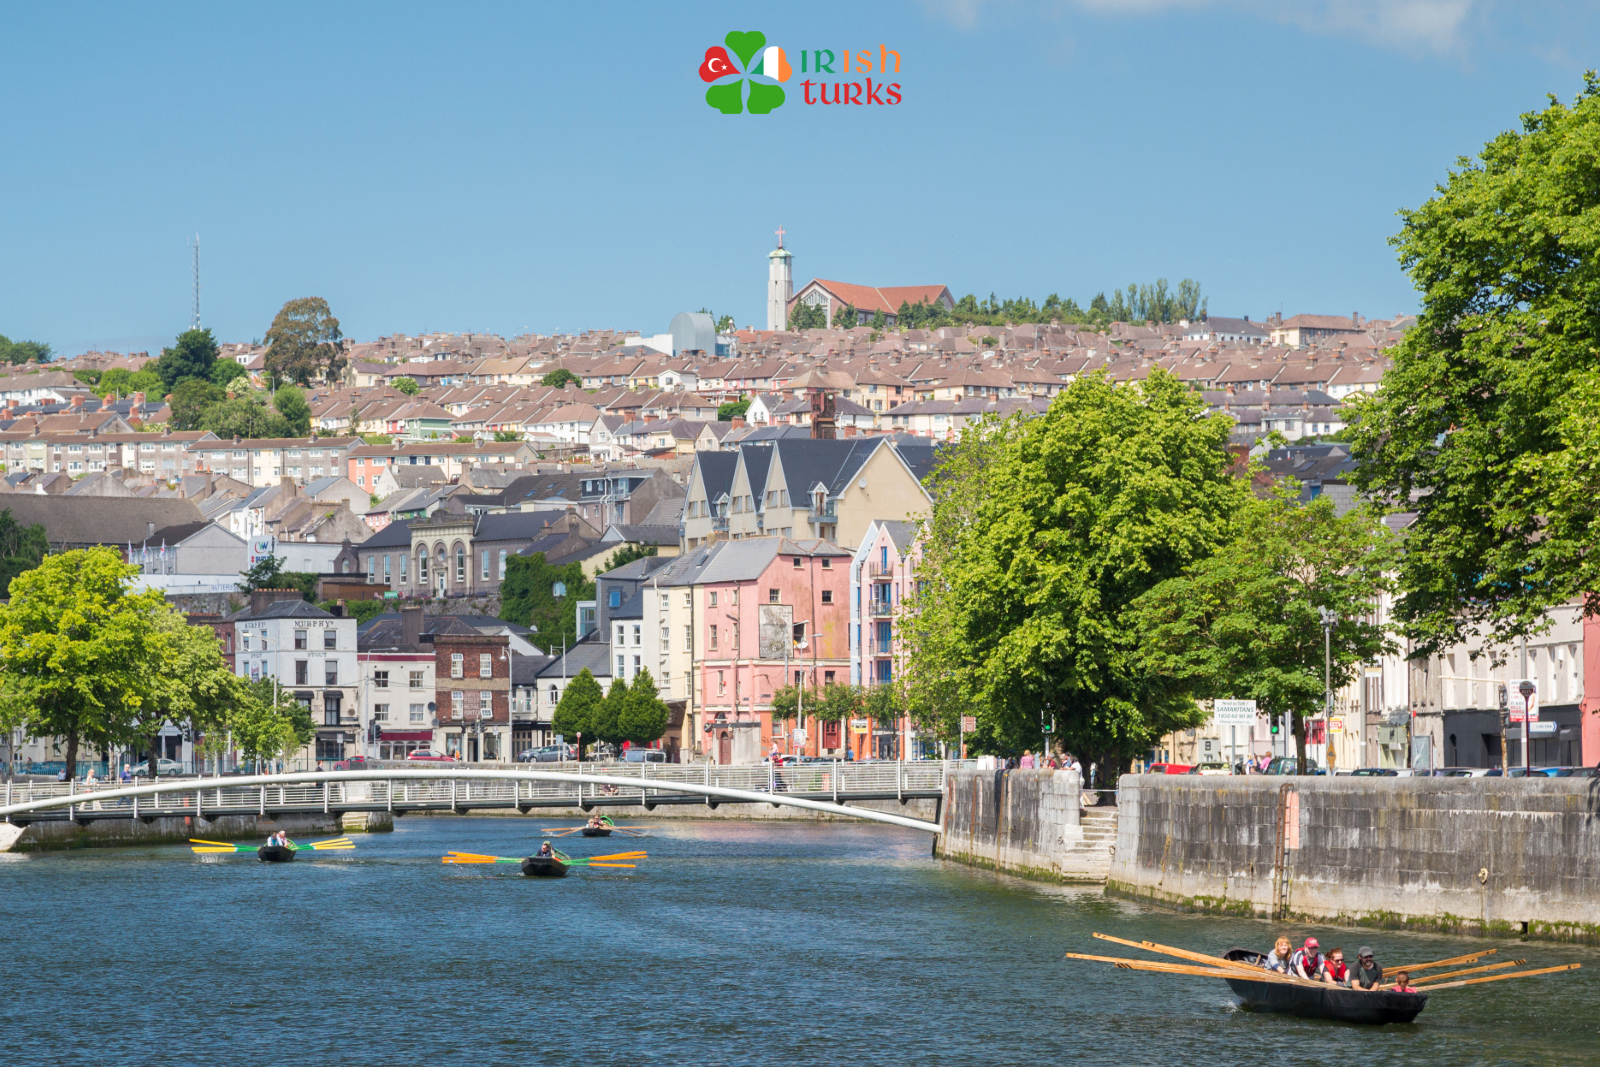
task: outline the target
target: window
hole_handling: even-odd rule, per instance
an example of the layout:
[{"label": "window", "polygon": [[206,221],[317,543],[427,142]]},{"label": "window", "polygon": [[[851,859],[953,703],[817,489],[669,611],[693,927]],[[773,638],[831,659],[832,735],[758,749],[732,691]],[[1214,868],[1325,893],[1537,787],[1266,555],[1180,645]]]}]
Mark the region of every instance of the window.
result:
[{"label": "window", "polygon": [[821,561],[821,569],[831,569],[831,558],[827,557],[823,557]]},{"label": "window", "polygon": [[567,588],[564,582],[557,581],[552,584],[552,597],[557,598],[561,598],[565,596],[567,592]]},{"label": "window", "polygon": [[479,657],[479,677],[484,678],[488,678],[492,677],[492,655],[487,653],[482,653]]},{"label": "window", "polygon": [[725,671],[718,671],[718,695],[724,695],[726,691],[725,675]]},{"label": "window", "polygon": [[632,627],[633,645],[638,647],[641,643],[641,624],[634,624]]},{"label": "window", "polygon": [[304,685],[309,684],[309,666],[308,661],[298,659],[295,663],[295,684],[300,685]]},{"label": "window", "polygon": [[464,547],[459,544],[456,547],[456,581],[459,583],[465,583],[466,563],[466,557]]},{"label": "window", "polygon": [[660,629],[660,651],[664,652],[669,651],[670,641],[670,632],[668,626],[664,625]]},{"label": "window", "polygon": [[780,597],[780,590],[776,588],[771,588],[769,591],[769,603],[774,604],[779,603]]},{"label": "window", "polygon": [[730,590],[730,606],[738,606],[739,600],[739,592],[737,588]]},{"label": "window", "polygon": [[413,703],[409,705],[409,721],[412,723],[422,723],[424,719],[425,705],[420,703]]},{"label": "window", "polygon": [[684,607],[692,609],[692,592],[684,592]]},{"label": "window", "polygon": [[802,561],[801,557],[793,557],[793,569],[802,569]]},{"label": "window", "polygon": [[424,684],[424,672],[420,670],[413,670],[409,672],[409,688],[415,690],[419,690],[423,688]]},{"label": "window", "polygon": [[399,561],[399,578],[402,585],[408,583],[408,571],[409,555],[401,555]]},{"label": "window", "polygon": [[451,661],[450,678],[464,678],[464,656],[460,653],[453,653],[451,656]]},{"label": "window", "polygon": [[482,690],[480,693],[480,718],[487,719],[493,717],[493,693],[489,690]]},{"label": "window", "polygon": [[835,672],[830,670],[824,672],[824,685],[829,686],[833,685],[835,680]]},{"label": "window", "polygon": [[829,589],[823,589],[821,592],[821,603],[825,604],[829,604],[833,603],[833,591]]},{"label": "window", "polygon": [[391,558],[388,554],[383,557],[383,583],[387,586],[392,584],[391,563]]},{"label": "window", "polygon": [[251,651],[251,634],[247,631],[242,634],[242,641],[241,646],[244,651]]},{"label": "window", "polygon": [[418,582],[424,584],[428,582],[429,568],[428,570],[429,559],[426,548],[419,551],[417,560]]},{"label": "window", "polygon": [[451,695],[452,705],[452,718],[458,720],[463,718],[465,694],[461,691],[453,691]]},{"label": "window", "polygon": [[553,683],[549,686],[548,697],[548,704],[553,707],[557,705],[559,701],[559,690],[557,685]]},{"label": "window", "polygon": [[499,580],[504,580],[506,572],[507,549],[500,549],[498,556],[498,567],[497,576]]},{"label": "window", "polygon": [[616,660],[616,677],[620,679],[625,677],[625,655],[617,655]]},{"label": "window", "polygon": [[303,650],[308,647],[307,640],[307,631],[298,629],[294,631],[294,648],[297,650]]},{"label": "window", "polygon": [[485,549],[480,551],[480,579],[486,581],[490,578],[489,561],[489,550]]},{"label": "window", "polygon": [[376,722],[388,722],[389,704],[375,704],[373,708],[373,717]]},{"label": "window", "polygon": [[684,624],[684,651],[692,651],[693,646],[692,637],[692,624]]},{"label": "window", "polygon": [[325,684],[330,685],[338,685],[338,660],[327,660],[325,663]]},{"label": "window", "polygon": [[376,688],[387,689],[389,684],[389,672],[385,670],[374,671],[373,678],[373,683]]},{"label": "window", "polygon": [[375,555],[370,555],[367,557],[366,580],[366,584],[374,584],[376,580],[375,573],[377,559]]},{"label": "window", "polygon": [[718,606],[718,595],[717,591],[709,591],[709,597],[708,606],[713,608]]},{"label": "window", "polygon": [[709,645],[710,649],[714,651],[718,649],[718,626],[714,624],[710,626],[710,631],[709,635],[710,639]]},{"label": "window", "polygon": [[613,609],[619,608],[621,604],[621,590],[617,588],[613,588],[609,592],[608,602],[610,607]]}]

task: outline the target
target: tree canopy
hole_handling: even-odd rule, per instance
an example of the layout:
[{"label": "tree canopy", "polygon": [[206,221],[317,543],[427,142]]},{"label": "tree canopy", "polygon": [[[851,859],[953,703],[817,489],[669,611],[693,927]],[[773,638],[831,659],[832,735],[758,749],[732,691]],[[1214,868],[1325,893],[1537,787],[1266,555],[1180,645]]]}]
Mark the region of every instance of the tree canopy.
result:
[{"label": "tree canopy", "polygon": [[109,396],[127,397],[136,392],[143,392],[149,397],[161,395],[164,388],[161,377],[148,365],[137,372],[130,372],[124,368],[113,368],[103,373],[97,383],[91,388],[91,392],[102,398]]},{"label": "tree canopy", "polygon": [[567,743],[577,744],[578,735],[582,735],[586,743],[597,739],[595,728],[595,718],[597,710],[604,700],[605,695],[590,671],[585,667],[567,686],[552,717],[551,728],[553,733],[561,734],[568,739]]},{"label": "tree canopy", "polygon": [[717,421],[730,421],[735,418],[742,418],[747,411],[750,403],[749,399],[748,400],[726,401],[720,404],[717,411]]},{"label": "tree canopy", "polygon": [[41,524],[23,525],[15,520],[9,509],[0,510],[0,593],[4,593],[14,577],[39,565],[49,549],[45,527]]},{"label": "tree canopy", "polygon": [[823,328],[828,325],[826,313],[821,306],[802,301],[796,303],[790,313],[788,324],[790,330],[797,331],[816,328]]},{"label": "tree canopy", "polygon": [[269,404],[268,394],[262,390],[253,391],[212,403],[206,407],[200,417],[200,426],[227,440],[236,435],[242,438],[282,438],[298,436],[287,419]]},{"label": "tree canopy", "polygon": [[232,359],[219,359],[212,366],[210,377],[212,383],[225,388],[233,381],[239,378],[248,378],[248,372],[243,365]]},{"label": "tree canopy", "polygon": [[408,376],[402,376],[393,380],[392,385],[395,389],[405,395],[413,396],[420,392],[420,386],[416,379]]},{"label": "tree canopy", "polygon": [[332,314],[327,301],[319,297],[309,297],[287,301],[275,318],[265,337],[267,345],[265,367],[279,377],[307,385],[316,380],[334,380],[345,365],[343,337],[339,322]]},{"label": "tree canopy", "polygon": [[161,381],[164,391],[171,392],[182,381],[193,378],[209,381],[220,351],[210,329],[192,329],[179,335],[171,348],[164,349],[161,356],[152,364]]},{"label": "tree canopy", "polygon": [[286,436],[308,436],[310,432],[311,409],[303,391],[290,384],[277,389],[272,398],[274,406],[290,431]]},{"label": "tree canopy", "polygon": [[0,334],[0,363],[15,365],[20,365],[32,361],[44,364],[50,360],[52,353],[51,345],[34,341],[13,341]]},{"label": "tree canopy", "polygon": [[538,634],[537,643],[549,653],[572,645],[576,639],[576,605],[578,601],[595,599],[595,583],[584,575],[581,563],[554,566],[548,563],[542,552],[527,556],[508,556],[505,580],[501,583],[502,606],[500,616],[504,620],[534,627]]},{"label": "tree canopy", "polygon": [[968,739],[982,751],[1014,753],[1041,744],[1041,720],[1054,715],[1060,734],[1081,751],[1102,753],[1101,764],[1123,763],[1161,734],[1197,723],[1196,705],[1143,677],[1125,645],[1136,598],[1213,552],[1229,538],[1234,514],[1248,497],[1248,485],[1231,472],[1233,460],[1226,447],[1232,420],[1206,415],[1202,398],[1160,369],[1144,382],[1119,385],[1099,374],[1076,380],[1037,419],[988,420],[965,429],[931,479],[934,504],[925,528],[915,612],[896,619],[910,654],[906,699],[915,717],[954,740],[960,714],[976,712],[979,732]]},{"label": "tree canopy", "polygon": [[1376,515],[1362,508],[1336,518],[1331,497],[1323,496],[1301,505],[1295,498],[1299,485],[1289,482],[1265,500],[1253,500],[1240,509],[1234,536],[1211,556],[1197,561],[1135,600],[1128,614],[1135,664],[1155,689],[1165,685],[1175,697],[1255,699],[1261,711],[1274,715],[1290,713],[1302,768],[1305,756],[1305,720],[1323,709],[1325,638],[1321,611],[1332,611],[1337,618],[1331,632],[1332,689],[1343,688],[1360,669],[1360,665],[1395,649],[1372,609],[1380,596],[1390,590],[1397,545]]},{"label": "tree canopy", "polygon": [[1403,229],[1391,240],[1421,296],[1422,309],[1374,398],[1356,407],[1352,434],[1359,486],[1417,517],[1407,530],[1395,615],[1420,652],[1436,651],[1479,629],[1504,642],[1542,627],[1545,608],[1583,598],[1591,615],[1600,605],[1600,427],[1600,180],[1600,83],[1591,71],[1577,100],[1524,115],[1521,129],[1500,133],[1473,160],[1462,158],[1431,200],[1402,214]]},{"label": "tree canopy", "polygon": [[669,721],[669,709],[659,697],[653,678],[647,668],[641,668],[628,690],[617,720],[617,732],[621,739],[636,745],[649,745],[664,735]]},{"label": "tree canopy", "polygon": [[581,387],[582,381],[574,372],[565,368],[557,368],[545,374],[541,379],[541,386],[555,388],[562,388],[569,384],[577,385]]},{"label": "tree canopy", "polygon": [[185,431],[199,429],[207,411],[211,406],[225,399],[225,393],[221,388],[201,378],[186,378],[174,389],[169,398],[169,405],[171,412],[170,425],[173,430]]}]

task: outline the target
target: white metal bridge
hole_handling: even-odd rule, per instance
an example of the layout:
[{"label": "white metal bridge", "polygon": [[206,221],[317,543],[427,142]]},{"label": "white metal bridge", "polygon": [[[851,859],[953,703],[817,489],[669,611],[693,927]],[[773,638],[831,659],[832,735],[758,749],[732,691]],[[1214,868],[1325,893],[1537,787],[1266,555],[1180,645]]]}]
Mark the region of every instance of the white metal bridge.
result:
[{"label": "white metal bridge", "polygon": [[100,820],[188,817],[205,820],[227,816],[311,813],[410,812],[513,809],[522,814],[540,808],[655,807],[679,804],[759,803],[819,811],[941,834],[940,816],[931,821],[851,805],[849,801],[933,799],[940,814],[948,772],[961,764],[952,761],[810,763],[784,767],[651,764],[564,765],[562,769],[385,768],[159,780],[146,786],[104,782],[86,789],[82,783],[7,783],[0,817],[10,824],[69,820],[80,824]]}]

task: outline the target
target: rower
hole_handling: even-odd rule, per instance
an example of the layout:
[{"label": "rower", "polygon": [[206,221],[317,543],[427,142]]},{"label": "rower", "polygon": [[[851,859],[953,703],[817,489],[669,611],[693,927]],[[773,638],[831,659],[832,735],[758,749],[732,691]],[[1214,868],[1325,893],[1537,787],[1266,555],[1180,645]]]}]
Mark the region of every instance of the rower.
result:
[{"label": "rower", "polygon": [[1376,964],[1372,949],[1368,946],[1363,945],[1358,950],[1357,966],[1351,970],[1351,987],[1369,990],[1378,988],[1382,981],[1383,971],[1381,965]]},{"label": "rower", "polygon": [[1273,951],[1263,959],[1262,964],[1264,968],[1284,974],[1288,974],[1291,955],[1291,944],[1288,938],[1284,936],[1279,936],[1276,941]]},{"label": "rower", "polygon": [[540,858],[549,858],[554,856],[554,850],[549,840],[545,840],[542,844],[537,854]]},{"label": "rower", "polygon": [[1337,947],[1331,951],[1323,965],[1321,978],[1326,982],[1341,986],[1349,986],[1350,973],[1346,964],[1342,948]]},{"label": "rower", "polygon": [[1409,984],[1409,974],[1405,971],[1399,971],[1395,977],[1395,984],[1391,987],[1393,991],[1403,993],[1416,993],[1417,989]]},{"label": "rower", "polygon": [[1290,976],[1314,980],[1319,980],[1324,961],[1317,938],[1309,937],[1305,940],[1303,949],[1294,953],[1290,965]]},{"label": "rower", "polygon": [[596,813],[591,818],[587,824],[591,828],[599,829],[604,827],[604,823],[600,814]]}]

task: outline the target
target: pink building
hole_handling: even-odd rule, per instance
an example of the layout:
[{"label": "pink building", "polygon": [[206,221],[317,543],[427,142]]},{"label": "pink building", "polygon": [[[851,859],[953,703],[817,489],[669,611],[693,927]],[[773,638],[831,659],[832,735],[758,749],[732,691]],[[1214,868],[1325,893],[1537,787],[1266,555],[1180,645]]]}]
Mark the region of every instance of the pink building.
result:
[{"label": "pink building", "polygon": [[[779,537],[762,537],[724,543],[695,582],[699,622],[696,628],[694,666],[707,735],[702,743],[717,764],[759,762],[774,741],[770,701],[775,690],[787,683],[801,686],[807,693],[850,678],[849,554],[826,541],[795,541]],[[817,755],[839,747],[839,723],[819,723],[807,715],[804,753]],[[793,737],[776,737],[782,752],[800,751]]]},{"label": "pink building", "polygon": [[[917,522],[876,520],[870,524],[851,563],[851,672],[854,683],[867,687],[891,684],[902,672],[905,654],[899,643],[899,626],[907,604],[915,598],[915,568],[920,556]],[[856,757],[915,758],[910,723],[904,719],[890,724],[859,720],[852,726],[850,746]]]}]

